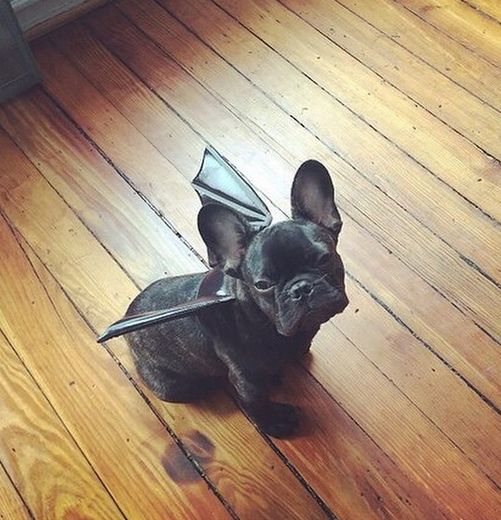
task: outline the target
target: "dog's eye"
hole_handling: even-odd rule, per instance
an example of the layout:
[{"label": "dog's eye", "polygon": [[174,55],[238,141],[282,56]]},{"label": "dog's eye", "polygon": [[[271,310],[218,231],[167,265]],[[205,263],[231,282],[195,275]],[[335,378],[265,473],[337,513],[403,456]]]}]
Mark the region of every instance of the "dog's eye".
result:
[{"label": "dog's eye", "polygon": [[266,291],[270,290],[273,286],[269,281],[265,280],[259,280],[254,284],[257,290],[262,291]]},{"label": "dog's eye", "polygon": [[331,258],[331,257],[330,253],[324,253],[317,258],[317,262],[316,262],[318,266],[324,266],[330,262]]}]

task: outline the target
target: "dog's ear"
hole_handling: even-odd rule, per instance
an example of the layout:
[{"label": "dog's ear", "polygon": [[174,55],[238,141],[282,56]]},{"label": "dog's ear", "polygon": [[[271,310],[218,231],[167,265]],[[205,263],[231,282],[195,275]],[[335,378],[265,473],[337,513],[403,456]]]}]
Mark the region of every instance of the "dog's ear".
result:
[{"label": "dog's ear", "polygon": [[245,220],[237,213],[227,208],[217,204],[209,204],[202,207],[198,215],[198,229],[209,251],[209,260],[211,267],[219,266],[226,274],[236,277],[241,277],[240,266],[244,256],[251,237],[251,229]]},{"label": "dog's ear", "polygon": [[291,190],[291,197],[292,215],[294,219],[303,219],[311,221],[325,228],[337,239],[342,227],[342,222],[334,200],[334,187],[327,169],[319,162],[315,160],[308,160],[301,165],[296,173]]}]

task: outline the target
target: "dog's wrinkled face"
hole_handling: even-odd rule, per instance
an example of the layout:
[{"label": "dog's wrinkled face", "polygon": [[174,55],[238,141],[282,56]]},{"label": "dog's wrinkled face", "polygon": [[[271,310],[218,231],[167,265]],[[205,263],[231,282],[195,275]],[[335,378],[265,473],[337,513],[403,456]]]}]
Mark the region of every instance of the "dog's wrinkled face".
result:
[{"label": "dog's wrinkled face", "polygon": [[302,330],[309,330],[315,328],[336,314],[342,312],[348,303],[344,285],[344,269],[341,259],[336,250],[336,242],[330,234],[319,226],[310,222],[287,221],[279,223],[259,233],[252,241],[245,256],[242,267],[243,278],[248,285],[257,304],[261,309],[275,324],[277,331],[284,336],[291,336]]},{"label": "dog's wrinkled face", "polygon": [[307,161],[301,166],[296,174],[291,192],[292,220],[280,222],[254,234],[243,218],[226,208],[215,205],[204,206],[199,215],[199,229],[209,249],[214,253],[217,263],[227,274],[240,278],[247,284],[256,303],[275,325],[278,332],[285,336],[292,336],[299,332],[316,328],[333,316],[343,311],[348,303],[344,283],[344,266],[336,250],[338,236],[341,229],[341,220],[334,201],[334,189],[328,171],[318,161]]}]

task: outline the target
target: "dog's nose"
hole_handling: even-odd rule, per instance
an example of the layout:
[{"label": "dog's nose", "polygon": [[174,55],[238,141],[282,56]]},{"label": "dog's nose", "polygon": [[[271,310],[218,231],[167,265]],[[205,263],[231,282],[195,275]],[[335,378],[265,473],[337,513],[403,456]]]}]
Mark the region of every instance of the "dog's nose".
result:
[{"label": "dog's nose", "polygon": [[309,282],[304,280],[300,280],[291,287],[290,292],[291,297],[295,300],[299,300],[306,296],[307,296],[311,293],[313,289],[313,285]]}]

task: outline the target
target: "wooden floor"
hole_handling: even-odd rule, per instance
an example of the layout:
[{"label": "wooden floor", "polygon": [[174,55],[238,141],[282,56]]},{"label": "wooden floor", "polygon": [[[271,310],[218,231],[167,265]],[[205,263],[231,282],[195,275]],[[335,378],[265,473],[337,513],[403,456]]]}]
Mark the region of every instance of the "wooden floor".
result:
[{"label": "wooden floor", "polygon": [[[32,45],[44,84],[0,107],[0,518],[257,519],[501,519],[501,232],[501,5],[495,0],[120,0],[50,34]],[[208,144],[228,158],[267,199],[275,214],[288,213],[291,178],[300,162],[313,157],[326,163],[337,186],[337,198],[345,223],[340,246],[346,266],[350,307],[320,330],[309,358],[289,371],[277,399],[300,405],[304,415],[301,435],[286,441],[263,437],[223,391],[194,406],[158,402],[138,379],[123,339],[97,345],[94,335],[120,316],[139,289],[161,276],[205,270],[205,249],[195,226],[200,203],[190,184]]]}]

